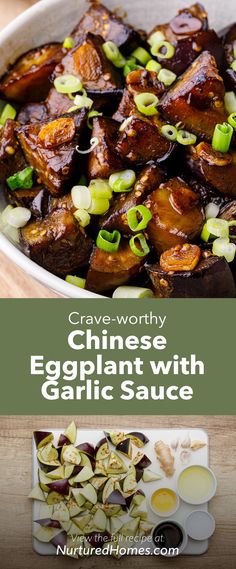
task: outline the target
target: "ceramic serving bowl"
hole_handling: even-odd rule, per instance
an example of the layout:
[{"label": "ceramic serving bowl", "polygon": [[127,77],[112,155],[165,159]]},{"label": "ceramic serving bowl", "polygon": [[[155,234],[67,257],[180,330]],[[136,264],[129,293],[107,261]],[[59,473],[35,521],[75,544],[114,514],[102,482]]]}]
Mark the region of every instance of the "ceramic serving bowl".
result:
[{"label": "ceramic serving bowl", "polygon": [[[4,73],[8,65],[25,52],[32,48],[51,41],[62,40],[70,33],[88,6],[88,2],[83,0],[48,0],[41,0],[18,17],[0,33],[0,76]],[[190,0],[135,0],[104,0],[104,4],[111,9],[118,8],[128,15],[128,20],[135,26],[149,30],[158,22],[162,23],[169,20],[171,16],[174,16],[177,10],[194,2]],[[99,298],[99,295],[80,289],[69,284],[45,270],[29,259],[21,252],[20,248],[6,237],[0,233],[0,250],[13,262],[21,268],[24,272],[64,297],[77,298]],[[211,26],[219,29],[235,20],[235,0],[229,0],[218,4],[213,0],[205,0],[204,4],[209,13]],[[0,191],[0,212],[6,205],[6,201]]]}]

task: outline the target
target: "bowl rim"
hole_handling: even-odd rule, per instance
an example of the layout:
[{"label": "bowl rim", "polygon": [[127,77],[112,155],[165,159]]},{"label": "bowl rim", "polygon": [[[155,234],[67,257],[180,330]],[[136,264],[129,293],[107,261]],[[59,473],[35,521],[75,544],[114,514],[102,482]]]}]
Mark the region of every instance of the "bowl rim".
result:
[{"label": "bowl rim", "polygon": [[170,517],[163,519],[154,526],[151,533],[152,541],[154,548],[156,544],[155,544],[153,539],[153,535],[156,529],[156,528],[165,523],[170,523],[174,524],[179,527],[182,532],[183,536],[183,541],[179,548],[178,547],[179,551],[178,554],[174,556],[170,554],[165,555],[164,557],[179,557],[187,547],[189,538],[185,527],[182,523],[176,520],[171,519],[171,517]]},{"label": "bowl rim", "polygon": [[[155,488],[157,489],[153,491],[150,498],[150,507],[153,513],[157,516],[161,518],[166,519],[175,514],[178,510],[180,506],[180,498],[178,494],[174,489],[170,487],[164,486],[165,487]],[[161,490],[166,490],[170,491],[175,495],[176,499],[176,506],[171,510],[166,513],[161,513],[153,507],[152,502],[152,498],[154,494]]]},{"label": "bowl rim", "polygon": [[[196,541],[202,541],[210,538],[214,534],[216,526],[216,522],[215,519],[212,514],[205,510],[197,509],[196,510],[192,510],[188,515],[185,521],[185,528],[188,536],[192,539]],[[188,526],[188,522],[190,518],[196,514],[200,513],[203,514],[209,518],[212,522],[213,526],[213,530],[211,533],[204,537],[194,537],[193,534],[189,533]]]},{"label": "bowl rim", "polygon": [[[0,251],[12,262],[24,271],[25,275],[33,278],[48,289],[65,298],[81,298],[94,299],[101,298],[106,300],[110,300],[110,298],[75,286],[65,282],[65,281],[42,267],[29,258],[0,231]],[[30,21],[37,19],[37,14],[41,14],[45,10],[53,10],[53,8],[64,4],[64,0],[41,0],[20,14],[2,30],[0,32],[0,42],[1,44],[10,39],[13,34],[26,24],[30,24]]]},{"label": "bowl rim", "polygon": [[[183,468],[180,472],[178,476],[177,483],[177,490],[180,498],[187,504],[194,506],[200,506],[206,504],[215,496],[217,489],[217,480],[215,475],[212,469],[208,466],[200,464],[194,463]],[[200,501],[189,501],[184,498],[179,488],[179,481],[182,474],[187,470],[195,467],[199,467],[209,472],[211,475],[213,482],[213,486],[211,494],[210,492],[208,497]]]}]

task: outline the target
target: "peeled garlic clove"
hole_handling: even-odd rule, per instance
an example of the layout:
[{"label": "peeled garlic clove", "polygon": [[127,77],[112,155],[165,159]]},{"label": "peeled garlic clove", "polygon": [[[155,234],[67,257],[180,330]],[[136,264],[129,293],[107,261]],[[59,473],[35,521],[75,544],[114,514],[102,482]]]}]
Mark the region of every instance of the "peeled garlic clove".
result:
[{"label": "peeled garlic clove", "polygon": [[181,442],[181,447],[185,449],[186,447],[186,449],[191,447],[191,440],[189,435],[187,435],[185,439]]},{"label": "peeled garlic clove", "polygon": [[189,462],[191,454],[190,451],[185,451],[185,450],[180,453],[180,459],[182,463],[186,463]]},{"label": "peeled garlic clove", "polygon": [[176,451],[179,445],[179,438],[172,440],[171,445],[170,445],[173,450]]},{"label": "peeled garlic clove", "polygon": [[194,440],[196,441],[192,441],[191,445],[191,449],[192,451],[196,451],[206,446],[206,443],[203,442],[199,440]]}]

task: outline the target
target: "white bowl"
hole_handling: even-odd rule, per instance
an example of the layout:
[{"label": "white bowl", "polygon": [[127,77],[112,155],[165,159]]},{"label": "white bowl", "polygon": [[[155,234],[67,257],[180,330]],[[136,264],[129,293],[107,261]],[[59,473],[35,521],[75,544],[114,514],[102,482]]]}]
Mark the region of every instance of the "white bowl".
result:
[{"label": "white bowl", "polygon": [[[88,6],[88,2],[84,0],[41,0],[18,17],[0,33],[0,76],[4,73],[7,66],[23,53],[32,48],[43,44],[49,41],[62,40],[73,29]],[[110,9],[123,7],[128,16],[128,20],[137,27],[149,30],[158,22],[162,23],[169,20],[171,16],[174,16],[177,10],[191,4],[193,0],[135,0],[103,0]],[[101,296],[75,287],[50,273],[26,257],[16,245],[0,233],[0,250],[11,260],[29,275],[64,297],[79,298],[101,298]],[[235,9],[234,0],[218,3],[213,0],[203,0],[204,6],[208,9],[211,26],[219,29],[235,20]],[[4,209],[6,202],[0,193],[0,212]]]},{"label": "white bowl", "polygon": [[[183,501],[191,505],[194,505],[199,506],[207,503],[215,496],[217,488],[217,482],[216,477],[214,473],[209,467],[198,464],[194,464],[183,468],[178,477],[177,484],[177,488],[179,496]],[[205,495],[204,498],[198,500],[193,498],[191,499],[187,498],[185,494],[181,491],[180,484],[180,479],[183,474],[184,473],[196,467],[202,469],[200,470],[205,470],[210,475],[212,482],[212,487],[208,494]]]},{"label": "white bowl", "polygon": [[[180,502],[178,494],[171,488],[163,487],[161,487],[157,489],[152,493],[150,501],[150,507],[153,513],[157,516],[161,518],[169,518],[175,514],[179,508],[180,504]],[[152,502],[152,498],[155,493],[161,490],[165,490],[170,491],[175,495],[176,499],[176,506],[171,510],[166,513],[161,512],[156,509],[153,505]]]},{"label": "white bowl", "polygon": [[179,548],[179,550],[178,555],[168,554],[164,556],[167,557],[175,557],[181,555],[185,549],[188,543],[188,536],[186,530],[182,524],[177,521],[171,519],[171,518],[167,518],[169,519],[163,520],[157,524],[155,526],[152,531],[152,537],[153,545],[157,548],[165,548],[165,544],[164,546],[160,541],[160,544],[155,544],[153,537],[154,537],[155,530],[161,525],[168,522],[173,523],[180,528],[181,531],[183,536],[183,540]]}]

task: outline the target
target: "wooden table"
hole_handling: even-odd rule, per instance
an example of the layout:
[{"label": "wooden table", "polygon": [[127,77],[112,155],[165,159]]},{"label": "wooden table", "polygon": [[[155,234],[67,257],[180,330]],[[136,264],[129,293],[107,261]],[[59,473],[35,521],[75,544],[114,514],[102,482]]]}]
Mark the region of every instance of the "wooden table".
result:
[{"label": "wooden table", "polygon": [[[19,269],[0,252],[0,298],[57,298],[56,294],[52,293],[47,289],[39,284],[33,279],[29,277]],[[34,4],[38,0],[0,0],[0,29],[2,28],[16,16],[24,10]]]},{"label": "wooden table", "polygon": [[[154,569],[163,564],[164,569],[197,569],[201,566],[205,569],[234,569],[236,565],[236,449],[236,417],[230,417],[116,417],[43,417],[0,417],[1,438],[0,436],[0,552],[1,565],[3,569],[68,569],[74,564],[80,569],[112,569],[120,566],[124,569],[137,568]],[[26,498],[31,488],[32,455],[31,450],[33,429],[64,428],[73,418],[81,428],[103,428],[128,426],[132,428],[138,425],[142,429],[154,427],[187,429],[193,427],[207,429],[210,440],[210,464],[217,477],[218,483],[217,494],[210,504],[210,510],[216,520],[216,532],[211,540],[208,553],[201,557],[180,557],[172,560],[147,557],[125,557],[119,562],[109,557],[95,557],[76,562],[64,557],[41,557],[33,552],[31,542],[31,502]]]}]

